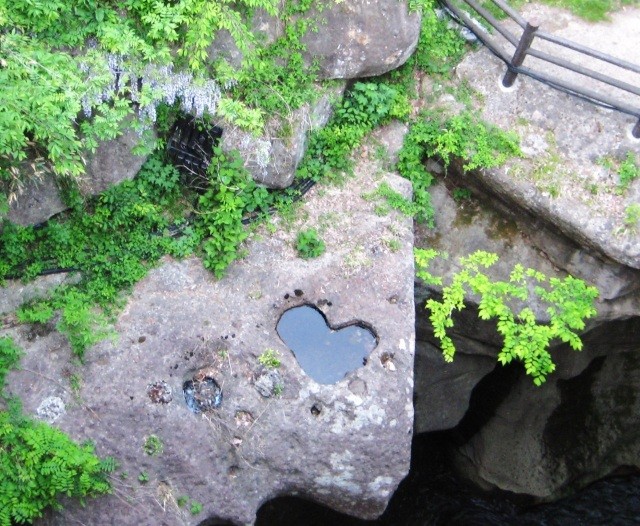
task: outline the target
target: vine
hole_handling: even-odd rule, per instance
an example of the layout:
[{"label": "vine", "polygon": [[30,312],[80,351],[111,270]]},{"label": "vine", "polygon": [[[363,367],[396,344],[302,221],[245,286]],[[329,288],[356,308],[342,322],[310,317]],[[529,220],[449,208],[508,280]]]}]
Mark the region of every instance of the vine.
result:
[{"label": "vine", "polygon": [[446,169],[454,157],[464,160],[462,166],[465,171],[481,168],[490,168],[502,165],[508,158],[521,155],[517,136],[482,122],[468,111],[451,117],[444,117],[435,111],[423,111],[419,118],[411,125],[398,156],[397,168],[400,174],[413,183],[414,199],[420,210],[415,219],[433,225],[433,210],[428,189],[433,182],[434,178],[424,165],[424,160],[433,157],[442,159]]}]

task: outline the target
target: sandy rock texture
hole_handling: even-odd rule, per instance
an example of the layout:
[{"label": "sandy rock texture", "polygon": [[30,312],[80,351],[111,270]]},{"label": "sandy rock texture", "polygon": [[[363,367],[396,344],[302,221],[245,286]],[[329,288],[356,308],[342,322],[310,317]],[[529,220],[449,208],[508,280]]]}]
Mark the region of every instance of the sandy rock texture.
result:
[{"label": "sandy rock texture", "polygon": [[[414,302],[411,219],[396,214],[376,215],[373,203],[359,197],[383,180],[404,193],[409,193],[407,182],[364,160],[347,187],[315,187],[308,195],[296,224],[279,221],[278,229],[261,228],[246,245],[247,256],[231,266],[223,279],[217,280],[195,259],[180,261],[167,259],[138,284],[115,326],[117,337],[89,349],[84,366],[74,365],[67,342],[58,333],[21,327],[6,329],[26,351],[21,370],[10,374],[9,390],[22,398],[26,412],[44,415],[77,440],[94,440],[100,455],[113,455],[121,466],[113,478],[115,494],[92,501],[86,508],[70,504],[42,524],[193,525],[214,517],[238,524],[251,523],[262,502],[280,495],[301,495],[361,518],[373,518],[382,513],[393,491],[408,471],[413,423]],[[284,311],[306,303],[320,309],[334,329],[357,321],[374,330],[378,344],[362,365],[335,384],[320,384],[310,379],[276,333],[276,324]],[[292,244],[300,227],[316,227],[327,246],[326,254],[310,261],[298,258]],[[209,410],[197,414],[188,409],[183,390],[184,382],[190,382],[199,402],[207,401]],[[280,353],[281,366],[269,371],[257,360],[268,348]],[[202,504],[204,510],[195,516],[176,504],[182,495]],[[72,390],[69,379],[75,373],[81,378],[79,391]],[[144,446],[160,441],[161,451]]]},{"label": "sandy rock texture", "polygon": [[[95,152],[87,155],[86,173],[79,182],[79,187],[83,194],[90,195],[98,194],[113,185],[128,179],[132,179],[140,169],[147,156],[136,155],[132,152],[140,139],[134,130],[127,130],[117,139],[100,142]],[[46,173],[40,178],[30,179],[21,193],[10,204],[7,219],[21,225],[28,225],[42,223],[54,215],[66,210],[67,206],[63,201],[55,177]]]}]

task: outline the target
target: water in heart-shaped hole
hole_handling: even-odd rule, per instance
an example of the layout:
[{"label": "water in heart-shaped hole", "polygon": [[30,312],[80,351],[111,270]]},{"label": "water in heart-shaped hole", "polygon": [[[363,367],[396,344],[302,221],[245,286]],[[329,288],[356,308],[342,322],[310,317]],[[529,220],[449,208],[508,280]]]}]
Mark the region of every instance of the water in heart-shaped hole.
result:
[{"label": "water in heart-shaped hole", "polygon": [[364,365],[369,355],[377,345],[377,338],[373,331],[362,324],[352,324],[335,329],[331,328],[322,312],[310,305],[302,305],[285,311],[277,324],[277,332],[282,340],[294,354],[304,372],[320,384],[331,384],[340,381],[351,371]]}]

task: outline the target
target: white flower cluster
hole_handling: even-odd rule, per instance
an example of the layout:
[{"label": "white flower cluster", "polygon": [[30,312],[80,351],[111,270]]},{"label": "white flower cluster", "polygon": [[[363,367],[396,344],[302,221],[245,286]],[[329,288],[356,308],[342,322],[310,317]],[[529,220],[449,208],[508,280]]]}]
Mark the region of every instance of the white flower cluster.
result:
[{"label": "white flower cluster", "polygon": [[[248,159],[248,163],[257,167],[260,175],[266,178],[267,174],[267,169],[271,160],[272,146],[270,141],[264,139],[256,138],[249,134],[244,132],[240,132],[241,138],[237,143],[239,150],[244,158]],[[235,142],[232,138],[230,142]]]},{"label": "white flower cluster", "polygon": [[[189,73],[183,72],[174,73],[171,65],[160,66],[149,64],[140,71],[134,64],[127,63],[121,56],[109,55],[105,58],[110,77],[110,81],[104,89],[91,91],[90,87],[81,102],[84,113],[87,117],[91,116],[93,108],[101,103],[111,99],[117,94],[127,90],[130,99],[137,104],[139,119],[148,126],[156,121],[156,108],[159,103],[164,102],[171,105],[180,100],[181,109],[186,113],[201,117],[204,113],[215,114],[223,90],[215,80],[197,81]],[[88,85],[91,86],[91,80],[97,78],[97,72],[86,63],[80,66],[82,71],[86,73]],[[224,89],[230,88],[234,83],[225,82]]]},{"label": "white flower cluster", "polygon": [[256,141],[255,158],[255,162],[262,172],[265,172],[270,162],[271,158],[271,142],[267,140],[260,139]]}]

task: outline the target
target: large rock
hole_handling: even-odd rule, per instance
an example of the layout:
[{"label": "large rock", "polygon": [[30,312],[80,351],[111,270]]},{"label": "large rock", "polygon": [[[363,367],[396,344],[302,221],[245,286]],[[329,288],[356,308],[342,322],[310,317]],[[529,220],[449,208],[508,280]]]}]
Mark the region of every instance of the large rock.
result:
[{"label": "large rock", "polygon": [[[87,155],[86,173],[79,181],[80,189],[84,195],[94,195],[117,183],[135,176],[146,159],[146,156],[135,155],[132,150],[139,143],[140,138],[135,131],[129,129],[116,139],[101,142],[94,153]],[[46,174],[41,178],[33,178],[28,180],[24,189],[11,204],[7,219],[21,225],[29,225],[38,224],[63,211],[67,208],[62,199],[54,176]]]},{"label": "large rock", "polygon": [[332,113],[332,103],[343,94],[345,83],[323,90],[319,94],[317,100],[312,103],[307,103],[285,116],[277,115],[270,118],[262,135],[257,136],[234,125],[222,123],[223,131],[221,146],[226,151],[237,150],[255,181],[269,188],[282,189],[290,186],[293,181],[296,169],[304,154],[308,135],[311,131],[325,126]]},{"label": "large rock", "polygon": [[387,0],[346,0],[316,8],[309,16],[318,21],[317,31],[308,31],[303,38],[309,58],[318,61],[320,78],[339,78],[346,79],[376,76],[383,74],[400,66],[407,60],[416,47],[420,32],[420,15],[416,12],[409,12],[407,1]]},{"label": "large rock", "polygon": [[[465,444],[457,449],[456,460],[459,468],[475,482],[486,488],[496,488],[534,496],[540,500],[554,500],[614,472],[620,468],[640,467],[640,347],[637,336],[640,330],[640,317],[622,323],[612,324],[585,336],[586,350],[566,366],[561,360],[556,374],[542,388],[537,388],[523,374],[515,387],[498,407],[490,420]],[[588,358],[600,354],[589,363]]]},{"label": "large rock", "polygon": [[[225,279],[215,280],[195,258],[180,262],[168,259],[137,286],[116,324],[118,339],[100,344],[87,352],[85,366],[72,366],[69,346],[56,332],[29,340],[27,327],[1,331],[14,336],[27,353],[22,362],[25,371],[11,372],[8,384],[11,391],[22,398],[25,411],[44,415],[77,440],[93,439],[100,455],[113,455],[121,466],[114,478],[115,494],[92,501],[86,508],[70,502],[45,524],[197,524],[206,518],[221,518],[238,524],[251,523],[260,504],[279,495],[301,495],[363,519],[377,517],[408,470],[413,423],[414,302],[411,219],[393,213],[381,218],[360,194],[378,182],[379,170],[364,162],[347,189],[323,188],[322,195],[312,189],[304,209],[308,215],[293,229],[282,229],[247,242],[247,257],[231,266]],[[276,332],[276,324],[284,311],[304,303],[318,306],[334,328],[361,320],[377,334],[378,343],[364,363],[336,384],[319,384],[306,375]],[[193,414],[185,402],[183,382],[209,375],[222,389],[221,405],[203,414]],[[328,247],[325,254],[311,261],[297,258],[293,245],[299,227],[316,226]],[[257,359],[268,348],[280,352],[282,365],[269,373]],[[183,494],[203,504],[203,512],[195,517],[176,503]],[[143,451],[147,439],[154,434],[162,441],[162,452],[150,456]],[[75,398],[64,379],[74,372],[82,376],[82,388]],[[405,181],[386,173],[382,179],[406,194],[409,188]],[[212,383],[207,387],[213,401],[219,393]],[[145,485],[137,480],[142,472],[150,479]]]},{"label": "large rock", "polygon": [[472,391],[481,379],[494,369],[496,362],[495,358],[468,354],[463,346],[452,363],[445,363],[440,349],[425,341],[416,341],[414,409],[415,407],[415,433],[422,433],[452,429],[462,420],[468,409]]},{"label": "large rock", "polygon": [[[493,324],[478,320],[476,302],[471,297],[467,309],[454,317],[455,325],[450,331],[458,351],[453,363],[445,364],[431,344],[437,343],[422,306],[428,297],[437,297],[439,290],[418,283],[416,289],[416,431],[426,431],[457,427],[454,436],[462,439],[462,444],[454,449],[457,466],[464,475],[486,489],[496,488],[534,496],[542,500],[553,500],[625,466],[640,466],[637,395],[640,388],[640,296],[637,290],[638,271],[608,260],[599,260],[561,235],[554,233],[522,214],[517,221],[492,208],[497,203],[482,194],[456,201],[451,196],[452,190],[469,181],[450,171],[445,184],[439,183],[432,190],[433,203],[437,213],[436,229],[417,228],[415,244],[448,251],[449,259],[434,261],[432,271],[448,280],[457,269],[457,258],[479,249],[497,252],[502,259],[488,273],[496,279],[505,279],[514,264],[521,263],[560,279],[567,270],[598,285],[603,293],[597,304],[599,313],[582,336],[584,348],[580,353],[558,344],[550,351],[558,368],[541,387],[535,387],[518,363],[510,371],[500,367],[489,375],[502,342]],[[544,320],[543,307],[534,303],[533,307]]]},{"label": "large rock", "polygon": [[[309,20],[309,26],[301,41],[306,47],[304,54],[307,64],[317,66],[320,79],[351,79],[381,75],[402,65],[415,49],[419,36],[421,19],[419,13],[409,11],[408,2],[395,0],[344,0],[330,3],[317,2],[305,13],[297,15]],[[267,45],[283,35],[287,28],[280,18],[267,15],[264,11],[258,10],[249,24],[260,45]],[[223,30],[217,34],[208,51],[211,60],[224,59],[239,68],[242,61],[242,54],[229,34]]]}]

